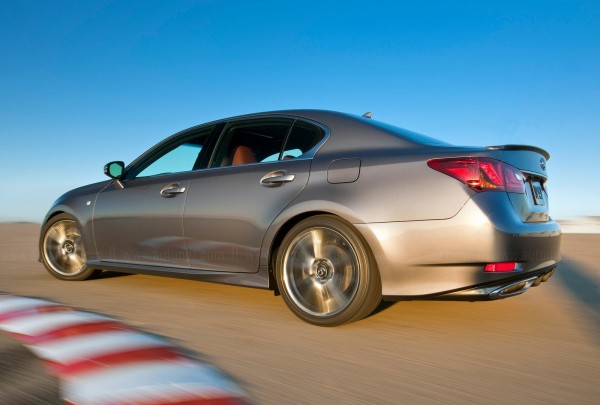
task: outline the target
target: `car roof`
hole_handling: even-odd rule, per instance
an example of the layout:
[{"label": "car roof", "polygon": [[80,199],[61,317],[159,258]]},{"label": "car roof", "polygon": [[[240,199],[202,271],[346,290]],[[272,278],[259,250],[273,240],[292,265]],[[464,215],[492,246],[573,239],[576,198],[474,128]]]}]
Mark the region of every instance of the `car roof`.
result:
[{"label": "car roof", "polygon": [[375,120],[357,115],[329,110],[311,109],[290,109],[261,112],[235,116],[215,121],[213,123],[244,119],[279,116],[285,116],[309,120],[320,124],[326,127],[331,135],[324,148],[330,150],[334,150],[354,148],[368,149],[377,148],[402,148],[420,146],[448,146],[448,144],[426,136]]}]

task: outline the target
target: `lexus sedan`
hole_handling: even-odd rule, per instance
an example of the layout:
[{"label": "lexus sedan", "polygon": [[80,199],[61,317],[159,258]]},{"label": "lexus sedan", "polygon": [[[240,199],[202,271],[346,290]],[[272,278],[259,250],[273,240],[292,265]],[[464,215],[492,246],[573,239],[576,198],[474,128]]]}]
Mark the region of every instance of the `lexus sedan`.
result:
[{"label": "lexus sedan", "polygon": [[550,278],[560,259],[561,227],[550,218],[546,183],[549,154],[541,148],[523,145],[475,147],[455,146],[362,116],[319,110],[290,110],[239,116],[192,127],[167,138],[126,166],[121,160],[108,163],[103,172],[111,179],[67,192],[54,203],[43,222],[39,246],[41,260],[51,275],[64,280],[85,280],[101,270],[182,277],[275,290],[298,317],[313,324],[331,326],[358,320],[372,313],[382,300],[421,299],[495,299],[518,295]]}]

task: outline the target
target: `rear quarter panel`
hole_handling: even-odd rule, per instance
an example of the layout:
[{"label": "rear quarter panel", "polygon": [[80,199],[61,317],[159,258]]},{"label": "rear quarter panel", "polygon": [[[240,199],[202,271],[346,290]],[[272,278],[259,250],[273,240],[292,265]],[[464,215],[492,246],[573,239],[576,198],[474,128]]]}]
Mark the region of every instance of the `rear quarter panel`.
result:
[{"label": "rear quarter panel", "polygon": [[[427,166],[427,161],[432,158],[482,153],[464,150],[451,152],[432,149],[399,149],[393,150],[359,151],[341,156],[334,153],[318,154],[315,158],[311,170],[310,180],[304,191],[293,203],[320,200],[326,209],[327,205],[342,206],[352,214],[345,219],[353,223],[396,222],[445,219],[453,217],[475,192],[466,187],[458,181]],[[360,174],[356,181],[348,183],[332,184],[327,181],[327,170],[332,161],[341,158],[360,158]]]}]

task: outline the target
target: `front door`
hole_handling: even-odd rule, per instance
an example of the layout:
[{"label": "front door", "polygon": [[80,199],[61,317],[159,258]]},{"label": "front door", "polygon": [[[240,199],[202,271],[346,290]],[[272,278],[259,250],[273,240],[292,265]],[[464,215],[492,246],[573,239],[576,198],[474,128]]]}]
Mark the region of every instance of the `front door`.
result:
[{"label": "front door", "polygon": [[190,181],[203,156],[202,149],[214,127],[207,127],[193,134],[162,143],[127,170],[124,180],[118,182],[114,182],[98,194],[94,208],[93,224],[94,234],[99,260],[108,262],[185,268],[189,267],[183,229],[183,216],[186,197],[189,192]]},{"label": "front door", "polygon": [[[95,205],[93,225],[99,260],[111,262],[179,267],[187,267],[188,263],[185,244],[183,238],[182,220],[185,200],[185,193],[189,187],[189,176],[171,175],[158,178],[145,178],[135,179],[125,182],[125,188],[121,189],[113,184],[99,194]],[[178,194],[169,197],[163,193],[170,189],[182,191]]]}]

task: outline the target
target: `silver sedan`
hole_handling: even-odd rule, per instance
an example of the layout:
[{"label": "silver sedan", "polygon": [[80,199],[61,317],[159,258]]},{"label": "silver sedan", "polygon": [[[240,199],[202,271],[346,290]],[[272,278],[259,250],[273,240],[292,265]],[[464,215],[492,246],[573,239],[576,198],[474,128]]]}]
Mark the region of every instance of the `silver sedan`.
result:
[{"label": "silver sedan", "polygon": [[241,116],[208,123],[179,132],[155,146],[127,166],[119,160],[106,164],[104,172],[111,179],[67,192],[56,201],[45,217],[40,239],[40,257],[50,274],[65,280],[84,280],[103,270],[172,276],[270,289],[281,295],[290,309],[301,319],[319,325],[338,325],[366,317],[384,300],[415,299],[497,299],[519,294],[549,278],[560,260],[560,226],[550,218],[546,184],[548,153],[538,147],[519,145],[476,147],[456,146],[361,116],[318,110],[291,110]]}]

